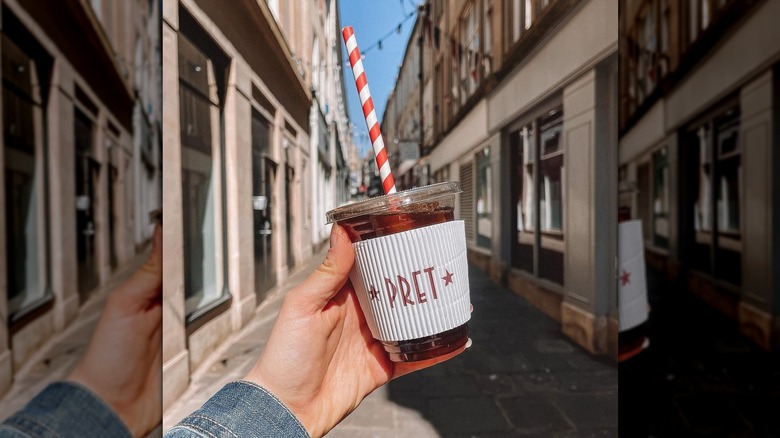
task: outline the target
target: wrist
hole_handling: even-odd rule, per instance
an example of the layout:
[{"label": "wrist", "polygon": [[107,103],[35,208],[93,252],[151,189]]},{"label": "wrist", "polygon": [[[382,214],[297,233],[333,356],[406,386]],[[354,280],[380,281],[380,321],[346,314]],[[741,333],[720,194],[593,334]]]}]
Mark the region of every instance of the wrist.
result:
[{"label": "wrist", "polygon": [[80,363],[65,379],[66,382],[74,384],[88,392],[94,397],[104,404],[108,409],[116,415],[124,426],[130,433],[134,437],[142,436],[146,431],[138,430],[137,424],[132,413],[132,409],[127,409],[127,403],[123,403],[117,400],[106,391],[88,377],[89,373],[81,369]]}]

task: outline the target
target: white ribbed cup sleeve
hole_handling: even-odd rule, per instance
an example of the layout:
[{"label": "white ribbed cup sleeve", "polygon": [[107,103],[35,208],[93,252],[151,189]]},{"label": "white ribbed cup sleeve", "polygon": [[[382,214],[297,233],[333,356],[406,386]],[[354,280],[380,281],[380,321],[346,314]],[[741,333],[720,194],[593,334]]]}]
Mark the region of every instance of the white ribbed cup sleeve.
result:
[{"label": "white ribbed cup sleeve", "polygon": [[374,338],[384,341],[395,341],[415,339],[439,333],[462,325],[470,319],[470,299],[464,221],[451,221],[391,235],[353,243],[356,254],[356,261],[350,275],[351,280]]}]

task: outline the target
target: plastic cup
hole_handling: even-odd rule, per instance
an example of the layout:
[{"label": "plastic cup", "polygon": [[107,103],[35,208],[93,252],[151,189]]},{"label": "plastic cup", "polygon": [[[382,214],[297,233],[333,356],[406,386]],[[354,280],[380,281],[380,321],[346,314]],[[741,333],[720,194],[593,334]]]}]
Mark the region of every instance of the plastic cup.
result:
[{"label": "plastic cup", "polygon": [[454,220],[455,195],[461,191],[456,182],[429,185],[370,199],[336,208],[327,213],[328,222],[337,224],[345,228],[355,248],[356,258],[350,277],[373,337],[381,342],[393,362],[409,362],[430,359],[455,351],[465,345],[468,339],[467,322],[470,318],[470,304],[464,223]]}]

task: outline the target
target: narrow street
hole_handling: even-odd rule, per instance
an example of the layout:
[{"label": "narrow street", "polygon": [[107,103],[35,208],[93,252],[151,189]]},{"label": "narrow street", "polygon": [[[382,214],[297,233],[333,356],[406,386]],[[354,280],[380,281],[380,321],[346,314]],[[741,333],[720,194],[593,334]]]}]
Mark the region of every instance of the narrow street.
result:
[{"label": "narrow street", "polygon": [[[602,358],[595,358],[562,335],[559,324],[506,289],[491,282],[483,272],[473,268],[469,272],[474,311],[470,325],[470,335],[474,343],[465,353],[448,362],[398,379],[373,393],[328,436],[337,438],[358,437],[410,437],[613,436],[617,436],[617,366]],[[225,343],[194,376],[190,386],[164,415],[164,431],[186,415],[196,409],[225,383],[242,377],[255,361],[267,339],[285,292],[309,273],[323,257],[315,256],[308,266],[296,272],[282,288],[259,307],[255,320]]]},{"label": "narrow street", "polygon": [[709,436],[780,436],[780,429],[775,419],[780,398],[780,355],[763,351],[739,333],[738,323],[720,314],[688,291],[667,282],[658,272],[648,271],[648,287],[651,310],[648,326],[649,348],[635,357],[620,365],[620,437]]}]

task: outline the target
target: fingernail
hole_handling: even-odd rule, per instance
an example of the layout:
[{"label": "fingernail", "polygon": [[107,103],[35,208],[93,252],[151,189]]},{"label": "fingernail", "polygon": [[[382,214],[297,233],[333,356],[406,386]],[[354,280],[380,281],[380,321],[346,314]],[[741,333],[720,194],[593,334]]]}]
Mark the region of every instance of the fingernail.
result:
[{"label": "fingernail", "polygon": [[467,343],[465,345],[465,349],[467,349],[471,347],[472,345],[472,339],[470,338],[468,338]]},{"label": "fingernail", "polygon": [[330,240],[329,242],[330,248],[333,248],[335,244],[337,238],[337,234],[336,225],[334,225],[331,231]]}]

